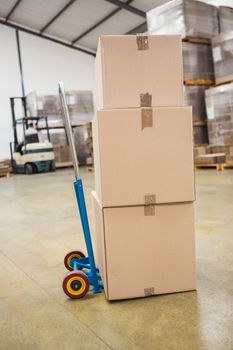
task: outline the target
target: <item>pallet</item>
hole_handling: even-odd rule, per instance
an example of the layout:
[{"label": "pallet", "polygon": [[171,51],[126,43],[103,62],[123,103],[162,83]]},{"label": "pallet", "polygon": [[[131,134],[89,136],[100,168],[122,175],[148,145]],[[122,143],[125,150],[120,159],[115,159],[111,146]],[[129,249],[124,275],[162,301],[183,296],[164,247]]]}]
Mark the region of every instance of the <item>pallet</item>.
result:
[{"label": "pallet", "polygon": [[183,81],[184,85],[191,86],[199,85],[214,86],[215,83],[214,80],[208,79],[187,79]]},{"label": "pallet", "polygon": [[218,171],[223,171],[224,169],[225,164],[201,164],[195,163],[194,166],[195,164],[195,168],[214,168]]},{"label": "pallet", "polygon": [[204,44],[209,44],[210,46],[211,42],[211,39],[206,38],[202,38],[194,37],[187,36],[183,38],[182,37],[182,41],[191,42],[189,43]]},{"label": "pallet", "polygon": [[5,172],[7,173],[0,173],[0,177],[8,177],[6,178],[10,177],[10,172]]},{"label": "pallet", "polygon": [[198,169],[204,168],[202,169],[207,168],[214,168],[218,171],[222,171],[226,169],[231,169],[233,168],[233,164],[229,163],[217,164],[196,164],[195,162],[195,168],[200,168]]},{"label": "pallet", "polygon": [[233,167],[233,162],[227,162],[224,166],[224,168],[232,169]]},{"label": "pallet", "polygon": [[[56,169],[60,169],[65,168],[73,167],[73,163],[71,161],[68,161],[64,162],[55,162]],[[88,171],[91,171],[89,172],[93,171],[93,165],[89,164],[82,164],[78,166],[83,167],[88,167]]]},{"label": "pallet", "polygon": [[67,161],[65,162],[55,162],[56,169],[61,168],[73,167],[73,165],[72,161]]}]

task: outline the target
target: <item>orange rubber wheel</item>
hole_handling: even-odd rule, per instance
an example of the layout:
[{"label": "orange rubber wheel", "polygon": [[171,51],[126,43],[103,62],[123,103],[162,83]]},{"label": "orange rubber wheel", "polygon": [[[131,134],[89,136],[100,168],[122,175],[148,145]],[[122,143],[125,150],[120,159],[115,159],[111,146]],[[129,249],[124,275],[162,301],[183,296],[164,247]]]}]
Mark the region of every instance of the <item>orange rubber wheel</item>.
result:
[{"label": "orange rubber wheel", "polygon": [[[85,256],[85,254],[80,251],[76,250],[77,251],[72,251],[68,252],[64,258],[64,264],[67,270],[72,271],[74,270],[71,264],[72,259],[77,259],[84,258]],[[79,270],[83,269],[81,268],[83,267],[79,267]]]},{"label": "orange rubber wheel", "polygon": [[89,290],[90,284],[88,279],[86,275],[82,272],[72,271],[74,272],[71,272],[64,278],[63,283],[63,290],[65,294],[69,297],[73,299],[79,299],[85,296]]}]

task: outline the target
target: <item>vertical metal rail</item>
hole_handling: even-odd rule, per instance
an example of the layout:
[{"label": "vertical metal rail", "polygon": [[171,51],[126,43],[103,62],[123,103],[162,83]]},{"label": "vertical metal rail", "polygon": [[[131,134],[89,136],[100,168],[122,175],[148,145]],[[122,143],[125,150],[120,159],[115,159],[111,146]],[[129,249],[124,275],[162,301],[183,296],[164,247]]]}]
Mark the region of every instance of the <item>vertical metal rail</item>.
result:
[{"label": "vertical metal rail", "polygon": [[48,119],[46,115],[45,120],[47,133],[48,141],[51,142],[50,133],[49,132]]},{"label": "vertical metal rail", "polygon": [[24,98],[25,96],[25,90],[24,86],[23,71],[22,65],[21,52],[20,46],[19,33],[17,28],[16,31],[16,39],[18,55],[19,64],[20,72],[21,82],[22,94]]},{"label": "vertical metal rail", "polygon": [[14,99],[12,96],[10,99],[11,108],[12,122],[14,138],[14,152],[16,152],[16,145],[18,145],[18,141],[16,121],[15,114],[14,105],[15,101],[14,103]]},{"label": "vertical metal rail", "polygon": [[66,132],[68,139],[70,149],[73,162],[74,170],[76,179],[80,179],[79,165],[78,164],[77,155],[74,142],[73,136],[71,123],[70,122],[69,113],[66,101],[65,92],[64,87],[62,82],[60,82],[59,85],[59,93],[62,106],[64,113],[65,124]]},{"label": "vertical metal rail", "polygon": [[22,98],[22,103],[24,112],[24,116],[27,116],[27,105],[26,98],[24,95]]}]

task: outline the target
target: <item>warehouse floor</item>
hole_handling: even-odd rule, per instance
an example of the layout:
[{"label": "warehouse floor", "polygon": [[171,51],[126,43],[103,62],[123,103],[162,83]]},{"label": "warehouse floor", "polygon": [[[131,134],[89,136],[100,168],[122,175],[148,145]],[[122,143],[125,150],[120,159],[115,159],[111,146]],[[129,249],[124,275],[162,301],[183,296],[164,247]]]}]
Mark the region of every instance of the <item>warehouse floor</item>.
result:
[{"label": "warehouse floor", "polygon": [[[199,170],[196,175],[197,197],[196,207],[198,291],[110,303],[105,300],[104,294],[94,296],[90,294],[85,299],[72,301],[66,298],[61,288],[61,282],[66,273],[63,263],[64,252],[73,248],[81,248],[85,250],[72,185],[72,169],[49,174],[26,176],[13,176],[7,179],[0,179],[0,207],[1,217],[0,240],[0,350],[44,350],[111,349],[132,350],[143,349],[170,350],[233,349],[233,185],[233,171],[216,172],[215,170]],[[93,173],[82,170],[87,193],[87,205],[91,208],[90,192],[93,187]],[[92,210],[89,211],[92,226]]]}]

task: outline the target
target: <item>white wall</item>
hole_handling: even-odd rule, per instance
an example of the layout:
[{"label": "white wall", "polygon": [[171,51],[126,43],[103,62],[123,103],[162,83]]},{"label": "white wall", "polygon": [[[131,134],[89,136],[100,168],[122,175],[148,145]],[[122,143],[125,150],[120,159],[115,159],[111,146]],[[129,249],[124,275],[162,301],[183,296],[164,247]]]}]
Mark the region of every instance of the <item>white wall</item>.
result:
[{"label": "white wall", "polygon": [[62,80],[67,90],[83,89],[93,89],[94,85],[94,57],[86,54],[49,41],[24,33],[20,33],[20,39],[21,53],[23,65],[23,72],[25,83],[25,92],[26,94],[34,90],[56,90],[58,82]]},{"label": "white wall", "polygon": [[0,159],[5,158],[10,156],[9,145],[10,141],[13,141],[13,134],[11,124],[12,126],[10,103],[9,97],[14,96],[22,96],[21,88],[19,68],[18,62],[16,42],[16,38],[14,30],[10,29],[5,26],[0,26],[0,43],[1,47],[0,56]]},{"label": "white wall", "polygon": [[[67,90],[87,89],[94,91],[94,57],[83,53],[26,33],[19,33],[21,50],[25,91],[26,94],[34,90],[56,90],[58,81],[62,80]],[[9,143],[13,138],[9,97],[14,96],[22,96],[16,41],[15,30],[2,25],[0,25],[0,43],[1,47],[0,58],[0,150],[0,159],[6,158],[10,158]]]}]

